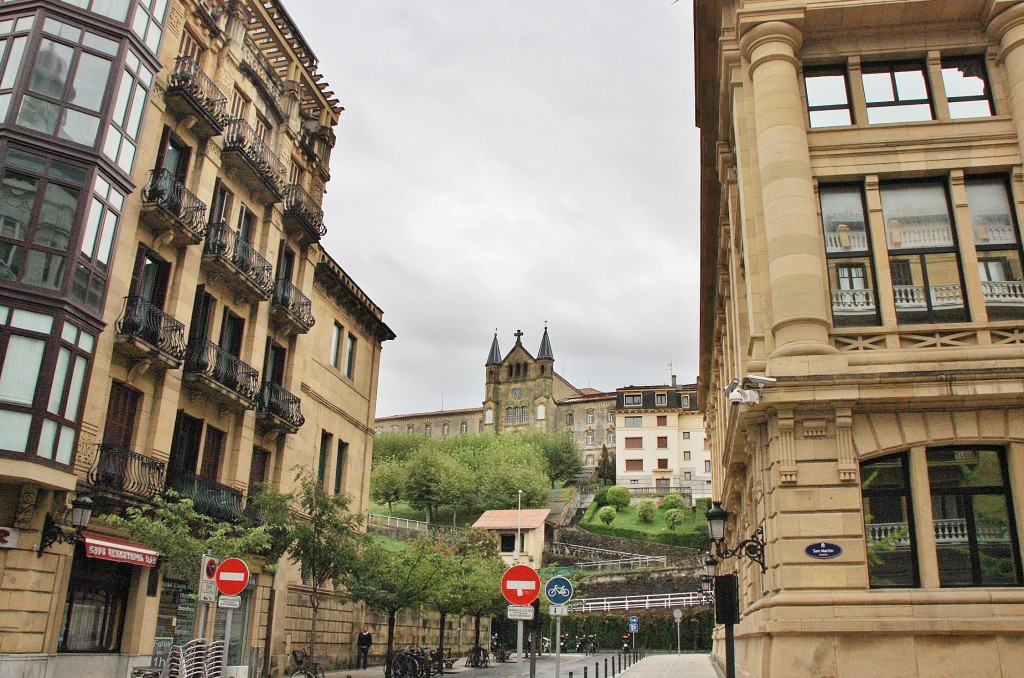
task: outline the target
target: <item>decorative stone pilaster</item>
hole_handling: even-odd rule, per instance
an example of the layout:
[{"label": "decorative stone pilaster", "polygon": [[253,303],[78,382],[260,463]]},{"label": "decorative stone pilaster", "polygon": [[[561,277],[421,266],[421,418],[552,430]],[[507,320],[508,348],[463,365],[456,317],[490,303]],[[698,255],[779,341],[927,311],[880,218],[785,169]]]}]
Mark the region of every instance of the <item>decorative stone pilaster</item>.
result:
[{"label": "decorative stone pilaster", "polygon": [[1016,4],[997,15],[989,22],[988,35],[1000,44],[998,59],[1005,65],[1007,94],[1013,121],[1018,137],[1018,144],[1024,149],[1024,5]]},{"label": "decorative stone pilaster", "polygon": [[759,170],[773,317],[772,331],[775,339],[774,357],[836,354],[829,341],[830,315],[827,303],[824,253],[817,213],[806,128],[806,117],[800,93],[797,53],[802,41],[801,30],[788,23],[773,21],[754,26],[741,39],[740,46],[747,61],[752,84]]},{"label": "decorative stone pilaster", "polygon": [[839,477],[840,481],[846,483],[856,482],[859,465],[852,438],[852,410],[848,408],[836,408],[836,443]]},{"label": "decorative stone pilaster", "polygon": [[797,469],[795,455],[795,438],[794,434],[795,422],[793,410],[779,410],[777,418],[778,436],[775,442],[778,454],[772,455],[778,459],[779,469],[779,483],[784,484],[795,484],[797,480]]}]

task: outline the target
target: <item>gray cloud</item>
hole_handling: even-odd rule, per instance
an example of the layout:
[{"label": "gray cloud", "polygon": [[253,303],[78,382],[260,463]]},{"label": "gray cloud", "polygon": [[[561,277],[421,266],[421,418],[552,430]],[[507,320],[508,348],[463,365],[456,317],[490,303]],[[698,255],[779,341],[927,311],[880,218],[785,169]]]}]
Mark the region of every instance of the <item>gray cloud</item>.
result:
[{"label": "gray cloud", "polygon": [[623,385],[667,381],[670,359],[683,382],[696,376],[699,262],[697,134],[693,126],[692,29],[689,4],[655,0],[354,0],[335,3],[289,0],[286,6],[320,60],[320,68],[347,110],[342,116],[325,205],[329,231],[323,243],[380,307],[399,338],[384,347],[378,406],[381,415],[439,408],[452,408],[478,406],[483,396],[483,365],[495,325],[504,351],[512,347],[514,330],[523,329],[526,348],[536,352],[545,319],[549,322],[558,371],[576,385],[610,390]]}]

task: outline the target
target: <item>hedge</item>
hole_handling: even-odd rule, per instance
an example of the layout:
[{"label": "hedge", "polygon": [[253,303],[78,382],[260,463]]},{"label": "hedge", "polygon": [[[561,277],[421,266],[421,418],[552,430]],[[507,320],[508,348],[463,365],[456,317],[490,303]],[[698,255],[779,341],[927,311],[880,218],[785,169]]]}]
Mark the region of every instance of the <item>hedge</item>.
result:
[{"label": "hedge", "polygon": [[[571,652],[574,646],[573,639],[577,636],[594,635],[597,649],[607,651],[621,650],[624,635],[628,630],[628,617],[635,614],[639,617],[639,631],[636,635],[636,647],[651,650],[674,651],[677,647],[676,623],[670,609],[653,610],[624,610],[613,613],[576,613],[562,618],[561,632],[567,639]],[[684,614],[679,627],[682,651],[710,651],[714,624],[714,613],[707,607],[682,608]],[[516,640],[516,622],[508,620],[502,616],[493,620],[492,629],[504,646],[514,648]],[[544,636],[553,638],[555,629],[554,619],[542,613],[538,622]],[[531,622],[526,622],[526,627],[530,628]]]},{"label": "hedge", "polygon": [[642,541],[652,541],[663,544],[690,548],[701,550],[708,550],[710,543],[709,535],[703,530],[696,533],[681,533],[671,532],[651,533],[633,529],[591,523],[584,526],[581,523],[580,528],[593,533]]}]

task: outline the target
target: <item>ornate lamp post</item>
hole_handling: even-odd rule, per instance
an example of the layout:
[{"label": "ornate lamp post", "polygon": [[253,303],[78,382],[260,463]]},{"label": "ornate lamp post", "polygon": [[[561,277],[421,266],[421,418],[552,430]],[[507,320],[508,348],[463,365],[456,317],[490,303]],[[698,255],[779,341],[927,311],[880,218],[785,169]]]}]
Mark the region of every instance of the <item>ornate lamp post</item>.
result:
[{"label": "ornate lamp post", "polygon": [[41,556],[45,550],[54,543],[63,544],[72,544],[83,540],[82,533],[87,527],[90,521],[93,508],[93,500],[84,492],[77,495],[76,499],[72,502],[71,525],[74,531],[70,532],[57,524],[49,512],[45,517],[44,525],[40,537],[40,542],[37,551],[37,557]]}]

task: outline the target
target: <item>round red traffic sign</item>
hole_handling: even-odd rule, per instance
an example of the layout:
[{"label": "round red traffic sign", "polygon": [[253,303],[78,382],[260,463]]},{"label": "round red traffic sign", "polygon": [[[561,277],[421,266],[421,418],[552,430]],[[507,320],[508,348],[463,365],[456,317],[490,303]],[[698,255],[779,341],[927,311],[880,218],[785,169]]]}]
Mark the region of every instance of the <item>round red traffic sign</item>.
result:
[{"label": "round red traffic sign", "polygon": [[219,592],[226,596],[234,596],[240,594],[248,584],[250,573],[248,567],[245,562],[237,558],[227,558],[217,568],[214,577]]},{"label": "round red traffic sign", "polygon": [[501,581],[501,590],[507,601],[514,605],[526,606],[531,604],[538,596],[540,592],[540,580],[536,570],[526,565],[519,564],[512,567],[505,572]]}]

